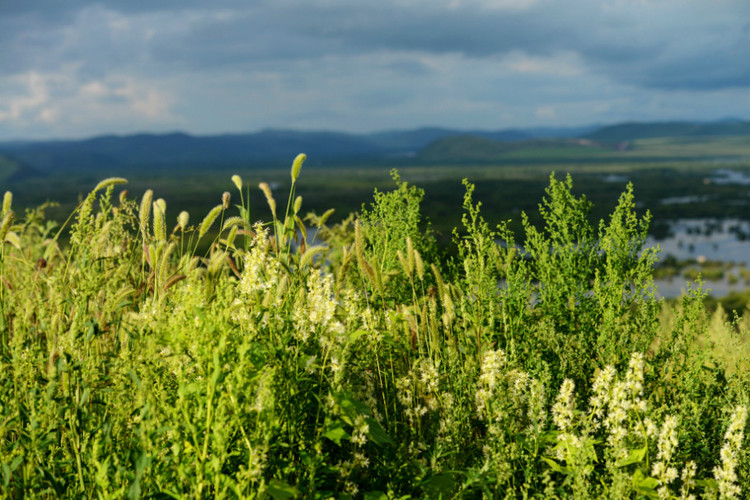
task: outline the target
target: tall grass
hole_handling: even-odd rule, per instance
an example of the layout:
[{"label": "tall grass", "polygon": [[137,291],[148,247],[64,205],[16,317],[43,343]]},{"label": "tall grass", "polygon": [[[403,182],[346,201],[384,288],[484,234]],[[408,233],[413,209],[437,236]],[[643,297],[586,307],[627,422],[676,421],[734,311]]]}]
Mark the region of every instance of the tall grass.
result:
[{"label": "tall grass", "polygon": [[[5,497],[56,498],[483,498],[740,498],[750,487],[744,432],[748,405],[748,372],[744,359],[747,318],[730,323],[705,315],[699,285],[673,307],[655,298],[652,278],[655,250],[643,248],[649,217],[635,214],[634,194],[629,186],[610,218],[592,226],[587,199],[571,194],[572,180],[552,178],[539,209],[546,226],[536,228],[524,217],[524,235],[513,235],[506,223],[491,229],[473,198],[473,185],[465,181],[463,226],[454,230],[455,258],[444,257],[419,209],[424,192],[394,176],[395,190],[377,193],[360,213],[333,227],[324,223],[331,214],[300,216],[302,200],[293,193],[305,157],[299,156],[292,166],[292,187],[284,213],[279,212],[269,185],[260,186],[272,211],[271,223],[252,222],[247,198],[254,195],[236,174],[231,179],[240,196],[236,216],[228,195],[194,227],[188,213],[181,213],[172,231],[165,202],[149,192],[139,201],[113,195],[122,178],[102,181],[72,215],[70,246],[62,249],[57,240],[63,229],[44,219],[44,206],[20,216],[13,212],[11,195],[4,197],[0,259],[0,490]],[[326,245],[307,241],[309,223]]]}]

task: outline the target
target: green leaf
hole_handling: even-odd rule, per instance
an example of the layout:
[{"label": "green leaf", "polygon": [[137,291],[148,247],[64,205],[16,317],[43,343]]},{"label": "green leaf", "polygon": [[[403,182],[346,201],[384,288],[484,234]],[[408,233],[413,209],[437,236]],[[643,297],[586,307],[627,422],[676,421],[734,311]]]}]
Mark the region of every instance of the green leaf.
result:
[{"label": "green leaf", "polygon": [[543,460],[551,467],[553,471],[558,472],[564,474],[570,474],[570,472],[569,468],[563,466],[558,463],[554,460],[551,459],[547,457],[542,457]]},{"label": "green leaf", "polygon": [[348,334],[349,338],[349,343],[353,343],[362,336],[367,334],[369,332],[367,332],[363,330],[358,330],[351,332]]},{"label": "green leaf", "polygon": [[272,479],[267,486],[267,493],[275,500],[284,500],[298,497],[300,493],[296,488],[283,481]]},{"label": "green leaf", "polygon": [[355,418],[359,415],[372,416],[370,408],[366,405],[357,400],[348,393],[346,392],[340,392],[332,394],[332,396],[338,404],[342,411],[342,416],[348,425],[353,425]]},{"label": "green leaf", "polygon": [[647,450],[647,446],[632,450],[630,452],[627,457],[616,463],[616,467],[622,467],[636,463],[641,462],[644,458],[646,454]]},{"label": "green leaf", "polygon": [[323,434],[323,437],[327,438],[332,441],[334,441],[337,445],[341,446],[341,440],[344,439],[348,440],[352,437],[344,430],[342,421],[333,422]]},{"label": "green leaf", "polygon": [[718,484],[716,480],[711,478],[707,478],[705,479],[697,480],[696,485],[708,490],[714,491],[718,491]]},{"label": "green leaf", "polygon": [[369,429],[368,435],[375,443],[379,445],[383,445],[392,443],[392,441],[385,430],[378,421],[370,417],[366,419]]},{"label": "green leaf", "polygon": [[656,489],[658,482],[655,478],[649,477],[645,477],[643,473],[639,468],[634,473],[632,477],[633,486],[635,490],[649,498],[659,498]]},{"label": "green leaf", "polygon": [[381,491],[371,491],[369,492],[365,492],[363,495],[364,500],[386,500],[388,499],[387,494]]},{"label": "green leaf", "polygon": [[432,476],[426,483],[424,489],[429,498],[447,498],[451,497],[456,488],[455,473],[442,473]]}]

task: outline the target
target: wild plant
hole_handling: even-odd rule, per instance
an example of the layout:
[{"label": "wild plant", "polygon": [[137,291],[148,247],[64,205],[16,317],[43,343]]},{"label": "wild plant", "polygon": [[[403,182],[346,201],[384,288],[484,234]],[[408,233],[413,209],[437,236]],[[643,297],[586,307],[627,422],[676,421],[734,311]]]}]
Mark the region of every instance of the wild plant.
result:
[{"label": "wild plant", "polygon": [[[193,227],[188,212],[180,213],[171,232],[166,203],[148,190],[138,202],[114,193],[120,179],[101,182],[72,215],[70,242],[61,241],[65,230],[44,219],[44,206],[18,218],[10,194],[4,198],[0,255],[0,492],[7,497],[343,498],[610,497],[689,498],[695,496],[738,498],[749,489],[746,443],[747,374],[716,359],[705,335],[716,328],[704,312],[700,288],[674,306],[655,300],[649,275],[654,251],[642,249],[648,217],[636,217],[632,189],[625,191],[611,218],[595,227],[588,222],[588,201],[572,195],[572,182],[552,179],[541,209],[546,228],[526,227],[525,238],[516,238],[505,224],[489,229],[467,181],[463,229],[455,232],[456,256],[447,263],[419,211],[423,192],[394,176],[395,190],[376,194],[360,213],[335,226],[325,225],[330,213],[301,217],[302,201],[294,192],[304,155],[292,162],[290,194],[283,214],[268,185],[261,185],[273,220],[267,224],[250,220],[247,186],[238,175],[231,176],[241,203],[232,208],[229,193]],[[303,220],[309,221],[325,244],[313,245]]]}]

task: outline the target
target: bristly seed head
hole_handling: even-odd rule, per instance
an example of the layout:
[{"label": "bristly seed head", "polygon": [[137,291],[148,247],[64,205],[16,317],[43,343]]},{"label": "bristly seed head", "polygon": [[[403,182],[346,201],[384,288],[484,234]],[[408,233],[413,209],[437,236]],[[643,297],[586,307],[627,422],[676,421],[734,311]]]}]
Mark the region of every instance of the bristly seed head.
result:
[{"label": "bristly seed head", "polygon": [[158,203],[163,200],[159,199],[153,203],[154,220],[153,222],[154,238],[158,241],[166,241],[166,233],[165,212],[163,207],[165,207],[167,203]]},{"label": "bristly seed head", "polygon": [[206,234],[217,218],[223,209],[222,205],[217,205],[208,213],[200,225],[199,234],[198,239],[202,238]]},{"label": "bristly seed head", "polygon": [[307,157],[306,154],[298,154],[294,160],[291,171],[291,177],[292,183],[295,183],[297,179],[303,164]]},{"label": "bristly seed head", "polygon": [[276,203],[274,199],[269,185],[265,182],[261,182],[258,186],[263,192],[266,198],[268,204],[271,209],[274,219],[276,216]]},{"label": "bristly seed head", "polygon": [[146,228],[148,227],[149,223],[153,197],[153,191],[149,188],[144,194],[141,203],[139,213],[139,219],[141,227],[141,230],[144,235],[146,234]]},{"label": "bristly seed head", "polygon": [[241,177],[236,174],[231,177],[232,181],[239,191],[242,191],[243,183]]},{"label": "bristly seed head", "polygon": [[302,203],[302,196],[297,196],[294,203],[294,212],[296,215],[300,211]]},{"label": "bristly seed head", "polygon": [[177,219],[178,225],[182,231],[185,231],[187,227],[189,220],[189,213],[186,211],[181,211]]},{"label": "bristly seed head", "polygon": [[3,198],[2,208],[2,212],[0,215],[4,215],[11,210],[13,196],[12,192],[8,191],[6,191]]},{"label": "bristly seed head", "polygon": [[11,209],[5,213],[0,221],[0,246],[5,240],[5,238],[13,222],[15,214]]},{"label": "bristly seed head", "polygon": [[224,210],[228,209],[230,205],[231,195],[229,192],[225,191],[222,195],[222,206]]},{"label": "bristly seed head", "polygon": [[115,185],[124,184],[128,182],[126,179],[118,177],[112,177],[103,180],[97,184],[93,191],[96,192],[107,187]]}]

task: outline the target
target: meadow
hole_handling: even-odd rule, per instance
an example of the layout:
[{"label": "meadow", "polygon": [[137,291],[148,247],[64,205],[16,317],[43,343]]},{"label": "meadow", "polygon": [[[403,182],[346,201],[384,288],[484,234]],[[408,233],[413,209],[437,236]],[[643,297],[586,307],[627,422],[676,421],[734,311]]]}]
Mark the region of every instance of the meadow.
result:
[{"label": "meadow", "polygon": [[[213,177],[217,190],[208,210],[176,212],[168,198],[117,177],[101,181],[72,207],[64,224],[45,214],[45,206],[20,212],[10,191],[4,195],[0,225],[0,489],[9,498],[601,498],[741,498],[750,488],[750,463],[746,441],[750,315],[708,314],[700,281],[676,303],[656,299],[653,275],[657,252],[644,246],[652,215],[641,209],[631,184],[618,185],[619,194],[602,209],[579,191],[597,183],[616,188],[587,166],[569,176],[547,174],[539,197],[511,206],[512,222],[489,217],[478,193],[494,182],[522,186],[529,170],[518,169],[516,178],[482,179],[449,188],[436,166],[380,181],[381,173],[363,168],[339,177],[301,168],[306,157],[299,155],[283,178]],[[369,198],[354,215],[332,219],[331,211],[317,209],[316,188],[348,184],[331,203],[343,204],[369,182]],[[424,210],[435,202],[414,180],[420,176],[436,198],[442,185],[456,229],[435,231]],[[187,175],[172,183],[174,195],[189,197],[193,184]],[[685,187],[704,173],[678,175]],[[306,213],[311,198],[316,210]]]}]

